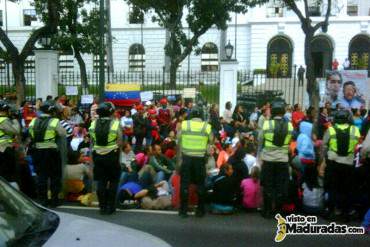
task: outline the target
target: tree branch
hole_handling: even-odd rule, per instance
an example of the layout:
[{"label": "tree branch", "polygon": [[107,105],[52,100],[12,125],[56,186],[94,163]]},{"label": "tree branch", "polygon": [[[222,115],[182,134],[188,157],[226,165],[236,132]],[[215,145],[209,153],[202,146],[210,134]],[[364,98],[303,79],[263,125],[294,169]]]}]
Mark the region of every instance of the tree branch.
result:
[{"label": "tree branch", "polygon": [[16,58],[18,55],[18,50],[11,41],[3,29],[0,26],[0,40],[6,49],[8,54],[11,56],[11,59],[16,59]]},{"label": "tree branch", "polygon": [[308,0],[304,0],[303,2],[304,2],[305,15],[307,19],[308,18],[310,17],[308,5]]},{"label": "tree branch", "polygon": [[322,21],[318,23],[314,26],[314,29],[315,31],[324,26],[327,26],[328,25],[329,17],[330,17],[332,4],[331,5],[332,0],[326,0],[328,1],[328,5],[327,10],[326,12],[324,21]]},{"label": "tree branch", "polygon": [[27,41],[22,50],[20,55],[20,59],[23,61],[30,55],[34,48],[37,41],[45,34],[47,34],[48,28],[49,27],[45,26],[35,30]]},{"label": "tree branch", "polygon": [[284,0],[287,6],[291,8],[299,18],[302,24],[305,23],[305,18],[302,13],[297,6],[295,2],[295,0]]}]

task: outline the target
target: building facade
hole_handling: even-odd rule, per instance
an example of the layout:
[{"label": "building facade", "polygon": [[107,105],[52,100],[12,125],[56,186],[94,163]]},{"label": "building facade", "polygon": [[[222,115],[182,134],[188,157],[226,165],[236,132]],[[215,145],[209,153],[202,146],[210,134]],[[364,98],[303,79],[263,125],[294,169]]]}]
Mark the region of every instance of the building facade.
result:
[{"label": "building facade", "polygon": [[[278,76],[287,77],[292,75],[294,65],[304,65],[304,35],[301,29],[301,25],[294,12],[286,8],[280,0],[271,0],[268,4],[250,9],[246,14],[232,15],[227,32],[227,38],[234,47],[234,53],[239,63],[239,70],[253,71],[257,69],[265,69],[269,71],[274,65],[279,64]],[[328,30],[325,34],[320,29],[316,34],[313,47],[313,56],[315,64],[315,72],[318,76],[323,74],[326,69],[330,69],[332,60],[336,58],[341,65],[348,57],[353,67],[370,69],[369,55],[370,51],[370,0],[333,0],[332,13]],[[111,22],[113,41],[112,45],[114,70],[122,71],[161,70],[166,63],[164,48],[166,41],[166,31],[150,21],[152,16],[146,15],[142,24],[129,18],[131,9],[124,0],[111,0]],[[0,24],[17,47],[21,48],[32,30],[41,25],[29,0],[14,2],[7,0],[0,0]],[[221,43],[221,31],[211,27],[200,39],[201,54],[197,55],[193,53],[181,63],[180,70],[209,71],[218,70],[220,47],[226,45]],[[310,0],[309,10],[314,23],[321,21],[326,9],[326,1],[320,5],[314,0]],[[71,70],[78,70],[78,65],[72,54],[61,54],[59,67]],[[94,65],[97,60],[92,54],[84,54],[84,59],[89,71],[94,69]],[[303,3],[299,2],[299,7],[303,9]],[[88,9],[95,6],[87,6]]]}]

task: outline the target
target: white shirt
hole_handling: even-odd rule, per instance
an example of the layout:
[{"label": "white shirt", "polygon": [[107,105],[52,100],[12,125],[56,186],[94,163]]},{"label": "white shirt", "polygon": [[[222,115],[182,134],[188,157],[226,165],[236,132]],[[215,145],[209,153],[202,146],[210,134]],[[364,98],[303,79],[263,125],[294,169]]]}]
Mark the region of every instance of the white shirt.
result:
[{"label": "white shirt", "polygon": [[257,164],[257,160],[256,157],[250,154],[246,154],[245,158],[243,160],[246,165],[248,168],[249,174],[250,174],[252,167],[256,165]]}]

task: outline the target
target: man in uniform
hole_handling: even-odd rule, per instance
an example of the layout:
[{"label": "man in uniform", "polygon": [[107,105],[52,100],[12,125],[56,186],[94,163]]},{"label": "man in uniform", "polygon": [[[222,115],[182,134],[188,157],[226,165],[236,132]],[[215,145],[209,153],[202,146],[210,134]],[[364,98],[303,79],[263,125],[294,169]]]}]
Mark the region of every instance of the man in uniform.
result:
[{"label": "man in uniform", "polygon": [[97,182],[97,194],[99,202],[100,212],[102,214],[111,214],[115,212],[116,206],[116,196],[121,170],[119,162],[120,146],[121,146],[122,134],[119,121],[112,118],[114,111],[114,106],[108,102],[104,102],[99,105],[97,109],[98,119],[92,122],[89,131],[93,141],[94,178]]},{"label": "man in uniform", "polygon": [[201,217],[205,215],[205,187],[206,169],[207,153],[209,146],[213,139],[211,131],[211,125],[206,122],[202,119],[203,114],[200,108],[194,107],[191,111],[190,116],[191,120],[185,121],[182,122],[181,129],[179,133],[179,146],[182,157],[182,162],[180,172],[181,179],[180,190],[180,197],[181,201],[179,213],[180,217],[187,217],[188,206],[189,184],[192,182],[197,185],[198,199],[198,206],[196,212],[196,216]]},{"label": "man in uniform", "polygon": [[340,209],[344,220],[348,220],[348,215],[350,208],[354,169],[354,155],[355,149],[360,137],[360,133],[357,127],[352,124],[351,113],[347,110],[342,109],[337,112],[334,117],[334,125],[327,130],[324,136],[323,141],[324,152],[327,158],[327,165],[325,173],[325,188],[329,195],[328,212],[331,218],[334,214],[334,208]]},{"label": "man in uniform", "polygon": [[261,173],[261,180],[263,188],[263,193],[264,207],[262,213],[264,217],[269,218],[273,216],[273,205],[275,205],[274,210],[279,212],[281,209],[286,199],[288,191],[289,173],[289,163],[288,165],[289,156],[288,152],[293,130],[293,126],[290,122],[286,122],[283,117],[285,113],[285,101],[278,99],[273,101],[271,107],[271,111],[273,119],[264,121],[262,129],[259,135],[259,145],[261,152],[261,160],[263,161]]},{"label": "man in uniform", "polygon": [[0,101],[0,176],[7,180],[9,182],[17,182],[17,174],[15,153],[14,146],[14,137],[20,134],[20,126],[17,119],[10,120],[9,115],[10,105],[4,101]]},{"label": "man in uniform", "polygon": [[55,114],[56,108],[54,103],[50,101],[47,101],[40,107],[41,113],[40,117],[33,119],[29,126],[29,131],[33,145],[32,157],[35,165],[35,171],[38,177],[38,198],[43,206],[48,206],[48,200],[47,194],[48,190],[48,180],[50,179],[51,202],[50,206],[55,207],[59,205],[58,195],[61,188],[62,168],[60,150],[62,148],[59,143],[65,143],[66,133],[59,120],[53,116]]}]

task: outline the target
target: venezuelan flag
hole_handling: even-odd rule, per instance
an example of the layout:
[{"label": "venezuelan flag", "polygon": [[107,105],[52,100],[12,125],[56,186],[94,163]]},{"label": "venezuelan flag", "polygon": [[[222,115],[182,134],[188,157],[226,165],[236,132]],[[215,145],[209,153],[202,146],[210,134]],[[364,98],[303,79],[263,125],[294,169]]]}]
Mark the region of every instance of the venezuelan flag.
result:
[{"label": "venezuelan flag", "polygon": [[113,103],[114,105],[119,106],[132,106],[132,105],[140,103],[140,85],[136,84],[107,84],[105,87],[105,101],[108,101]]}]

